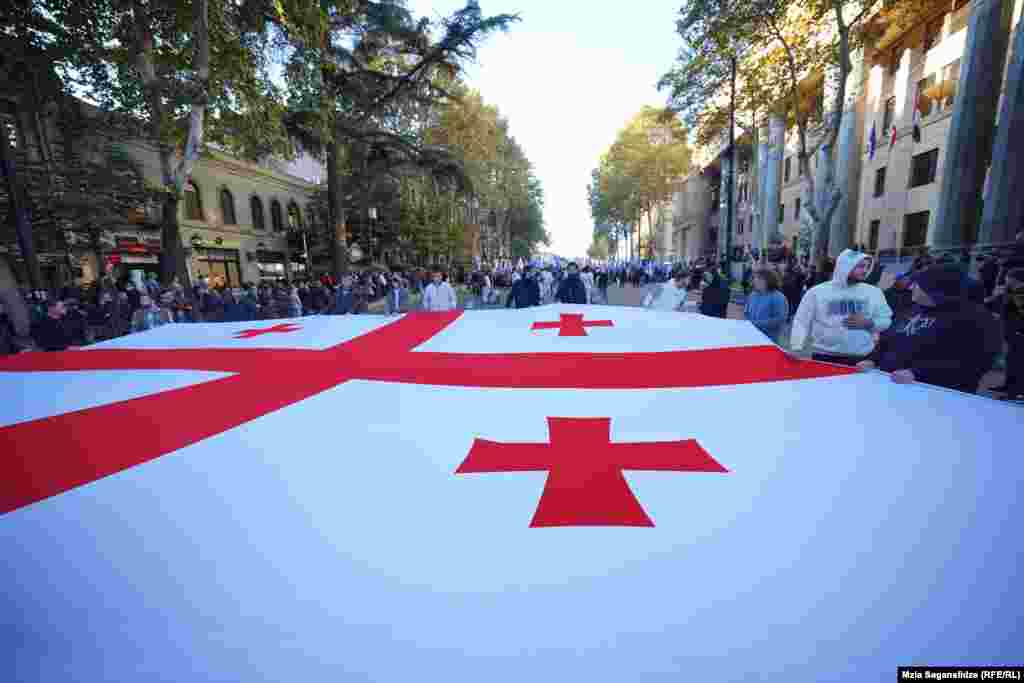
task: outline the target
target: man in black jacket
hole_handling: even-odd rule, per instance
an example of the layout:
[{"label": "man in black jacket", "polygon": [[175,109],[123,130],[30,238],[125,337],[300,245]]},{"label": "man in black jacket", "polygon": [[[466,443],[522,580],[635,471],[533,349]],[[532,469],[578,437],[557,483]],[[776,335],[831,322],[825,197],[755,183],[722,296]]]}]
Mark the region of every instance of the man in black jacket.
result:
[{"label": "man in black jacket", "polygon": [[1003,385],[992,389],[994,392],[1007,394],[1004,399],[1017,402],[1024,402],[1024,268],[1016,268],[1006,274],[1005,285],[997,289],[1008,352],[1006,362],[1006,380]]},{"label": "man in black jacket", "polygon": [[559,302],[563,303],[578,304],[587,304],[587,297],[585,285],[580,277],[577,264],[570,262],[567,269],[567,275],[559,285],[555,299]]},{"label": "man in black jacket", "polygon": [[535,273],[532,267],[527,267],[523,276],[513,284],[507,302],[507,307],[522,308],[540,305],[540,288],[535,276]]},{"label": "man in black jacket", "polygon": [[353,288],[353,280],[351,276],[346,274],[342,277],[340,286],[337,291],[331,314],[335,315],[354,314],[358,312],[358,303],[356,291]]},{"label": "man in black jacket", "polygon": [[722,279],[720,271],[716,268],[704,274],[706,286],[703,290],[700,310],[701,314],[713,317],[726,318],[731,295],[731,291],[728,284]]},{"label": "man in black jacket", "polygon": [[39,348],[45,351],[60,351],[79,348],[73,345],[74,340],[72,331],[65,320],[66,310],[64,303],[58,299],[49,303],[46,316],[40,320],[33,331],[33,336]]},{"label": "man in black jacket", "polygon": [[891,374],[894,382],[902,384],[918,381],[970,393],[976,392],[981,378],[992,366],[1002,344],[998,321],[982,307],[968,299],[966,281],[960,268],[955,265],[938,265],[929,267],[913,276],[912,294],[917,311],[897,333],[883,336],[871,358],[858,364],[858,369],[867,370],[876,367]]}]

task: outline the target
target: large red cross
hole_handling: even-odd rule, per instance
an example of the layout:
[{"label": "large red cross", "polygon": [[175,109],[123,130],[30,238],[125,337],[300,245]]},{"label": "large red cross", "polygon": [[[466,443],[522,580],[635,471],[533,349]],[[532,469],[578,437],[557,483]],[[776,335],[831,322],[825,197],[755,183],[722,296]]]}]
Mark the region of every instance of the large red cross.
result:
[{"label": "large red cross", "polygon": [[285,333],[297,331],[301,329],[300,325],[292,323],[278,324],[268,328],[259,328],[243,330],[235,334],[233,338],[240,339],[247,339],[267,334],[276,333]]},{"label": "large red cross", "polygon": [[119,402],[0,427],[0,515],[178,450],[352,380],[472,387],[577,389],[635,389],[726,385],[844,375],[856,370],[819,363],[792,361],[775,346],[649,353],[561,353],[477,354],[418,352],[413,351],[457,320],[462,312],[413,313],[356,338],[323,350],[283,349],[99,349],[53,353],[31,353],[0,357],[0,372],[176,369],[230,373],[228,377]]},{"label": "large red cross", "polygon": [[608,320],[584,321],[584,314],[573,314],[562,313],[558,322],[534,322],[531,329],[535,330],[546,329],[559,329],[559,336],[587,336],[586,327],[614,327],[613,322]]},{"label": "large red cross", "polygon": [[475,440],[467,457],[456,471],[460,474],[471,473],[549,471],[545,487],[530,527],[572,526],[655,526],[631,491],[622,470],[728,472],[694,440],[664,442],[610,443],[610,419],[548,417],[551,444],[519,443],[501,443],[479,439]]}]

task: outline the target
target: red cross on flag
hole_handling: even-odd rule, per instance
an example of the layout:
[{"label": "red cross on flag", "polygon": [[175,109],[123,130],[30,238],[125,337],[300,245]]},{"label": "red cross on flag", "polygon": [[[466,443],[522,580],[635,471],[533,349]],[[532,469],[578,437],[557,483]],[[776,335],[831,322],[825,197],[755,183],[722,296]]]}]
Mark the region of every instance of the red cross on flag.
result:
[{"label": "red cross on flag", "polygon": [[[1023,424],[1017,407],[818,363],[790,361],[748,322],[639,309],[560,305],[526,309],[378,316],[320,316],[260,323],[170,325],[76,351],[0,357],[0,523],[3,659],[13,681],[340,681],[392,681],[881,680],[900,665],[943,662],[986,664],[1017,662],[1024,587],[1020,580],[1023,465],[1013,451]],[[565,316],[610,323],[571,337],[533,327]],[[239,337],[240,332],[290,325],[288,332]]]}]

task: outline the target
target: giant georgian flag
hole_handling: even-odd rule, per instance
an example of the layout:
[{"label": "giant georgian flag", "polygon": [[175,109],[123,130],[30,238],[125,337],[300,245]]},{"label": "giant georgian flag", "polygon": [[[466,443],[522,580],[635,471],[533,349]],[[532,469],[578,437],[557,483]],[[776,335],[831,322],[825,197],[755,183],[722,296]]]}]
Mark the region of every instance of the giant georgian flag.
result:
[{"label": "giant georgian flag", "polygon": [[784,356],[747,322],[624,308],[549,306],[535,309],[378,317],[319,317],[245,323],[173,325],[72,352],[0,358],[0,659],[4,681],[751,681],[888,681],[900,664],[1019,664],[1024,650],[1023,462],[1018,454],[1024,414],[1014,406]]}]

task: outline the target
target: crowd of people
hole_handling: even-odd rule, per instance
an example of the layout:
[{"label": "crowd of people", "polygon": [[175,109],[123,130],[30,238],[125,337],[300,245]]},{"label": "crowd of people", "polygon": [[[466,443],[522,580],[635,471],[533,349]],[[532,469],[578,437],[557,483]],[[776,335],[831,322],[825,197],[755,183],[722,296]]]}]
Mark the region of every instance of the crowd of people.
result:
[{"label": "crowd of people", "polygon": [[1006,382],[990,390],[1009,400],[1024,401],[1024,232],[1009,249],[976,257],[973,264],[949,255],[938,257],[923,255],[881,289],[884,266],[867,254],[849,249],[819,272],[793,260],[781,263],[747,263],[736,289],[721,264],[707,259],[675,264],[631,263],[579,267],[574,261],[540,269],[533,266],[464,272],[366,271],[341,277],[289,283],[282,281],[230,287],[201,278],[188,294],[177,280],[163,288],[153,275],[141,281],[103,279],[92,288],[66,287],[60,292],[22,292],[0,281],[0,353],[65,350],[171,323],[242,321],[365,313],[375,302],[386,315],[414,310],[445,311],[460,307],[454,282],[469,289],[465,306],[501,306],[522,308],[549,303],[590,304],[608,302],[608,286],[641,287],[654,283],[642,302],[651,309],[694,312],[725,319],[731,302],[742,303],[743,316],[791,355],[809,355],[815,360],[889,372],[895,382],[919,381],[973,393],[1000,354],[1006,353]]}]

